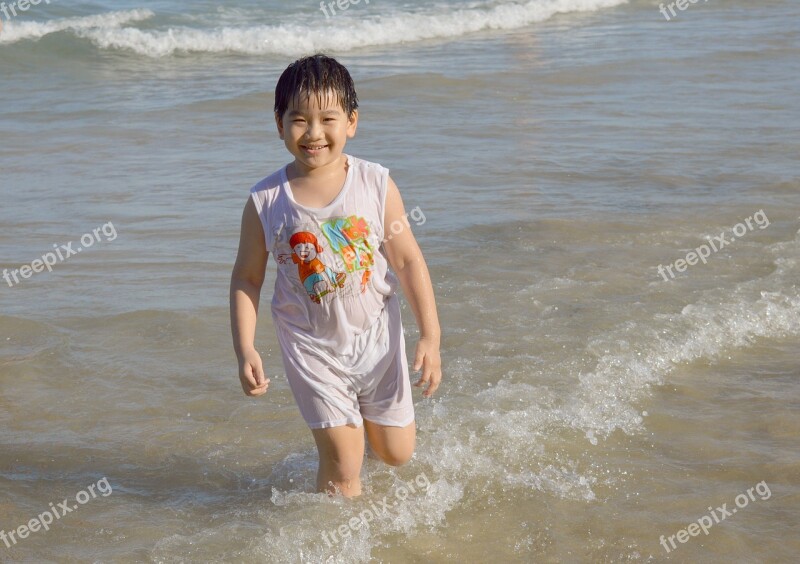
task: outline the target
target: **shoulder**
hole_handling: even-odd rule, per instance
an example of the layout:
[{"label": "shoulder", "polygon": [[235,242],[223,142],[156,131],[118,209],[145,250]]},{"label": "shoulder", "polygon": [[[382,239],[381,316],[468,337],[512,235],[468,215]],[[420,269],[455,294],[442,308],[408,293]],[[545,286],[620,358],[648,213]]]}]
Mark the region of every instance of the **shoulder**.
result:
[{"label": "shoulder", "polygon": [[389,169],[378,163],[369,161],[355,157],[351,157],[351,161],[354,168],[353,173],[354,179],[367,190],[367,192],[377,198],[379,202],[384,203],[386,194],[390,181]]},{"label": "shoulder", "polygon": [[271,208],[278,198],[283,179],[283,167],[282,167],[254,185],[250,190],[250,199],[254,204],[257,212],[260,214]]},{"label": "shoulder", "polygon": [[250,194],[264,193],[273,190],[273,191],[281,186],[282,180],[283,167],[282,167],[271,174],[254,185],[250,190]]},{"label": "shoulder", "polygon": [[365,177],[373,177],[383,179],[388,177],[389,169],[378,163],[365,160],[351,155],[351,162],[354,168],[355,173]]}]

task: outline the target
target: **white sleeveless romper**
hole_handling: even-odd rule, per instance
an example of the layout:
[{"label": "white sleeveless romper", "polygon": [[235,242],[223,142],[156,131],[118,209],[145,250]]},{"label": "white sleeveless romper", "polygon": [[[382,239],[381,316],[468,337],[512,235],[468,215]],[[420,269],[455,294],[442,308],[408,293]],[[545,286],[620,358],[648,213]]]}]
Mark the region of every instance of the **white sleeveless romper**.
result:
[{"label": "white sleeveless romper", "polygon": [[379,165],[346,155],[348,163],[346,180],[338,196],[325,208],[311,208],[295,202],[286,174],[286,165],[252,188],[251,194],[263,226],[267,248],[278,266],[271,308],[288,381],[303,417],[310,428],[326,428],[350,424],[360,426],[364,419],[383,425],[404,427],[414,421],[414,414],[397,289],[398,279],[389,269],[382,247],[384,210],[389,170]]}]

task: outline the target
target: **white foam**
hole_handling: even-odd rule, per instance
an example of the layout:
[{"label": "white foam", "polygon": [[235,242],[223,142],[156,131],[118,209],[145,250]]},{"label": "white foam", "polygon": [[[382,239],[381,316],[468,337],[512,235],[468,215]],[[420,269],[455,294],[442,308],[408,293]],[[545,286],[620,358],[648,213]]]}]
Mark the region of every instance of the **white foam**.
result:
[{"label": "white foam", "polygon": [[[453,390],[430,402],[418,402],[415,407],[420,431],[413,463],[404,469],[384,468],[379,462],[365,470],[366,495],[361,500],[343,500],[312,493],[316,458],[313,450],[287,456],[266,482],[272,484],[271,506],[263,507],[261,500],[252,502],[260,510],[245,509],[251,521],[257,521],[265,533],[248,547],[266,560],[325,562],[372,562],[375,549],[400,536],[411,538],[423,531],[439,531],[448,525],[448,513],[457,509],[462,525],[472,508],[496,503],[494,496],[500,491],[518,501],[555,498],[596,504],[623,472],[606,466],[593,452],[605,448],[601,441],[614,431],[636,434],[644,429],[642,404],[653,385],[686,377],[682,367],[693,361],[713,361],[729,352],[749,347],[758,338],[800,337],[800,291],[795,284],[800,262],[800,233],[794,239],[766,246],[763,251],[774,258],[774,270],[766,275],[702,294],[677,311],[629,319],[610,331],[604,331],[577,354],[592,353],[596,359],[591,371],[580,375],[569,369],[569,360],[553,369],[576,385],[556,387],[503,377],[490,387],[481,382],[481,361],[461,357],[448,365],[448,380]],[[400,473],[409,484],[413,472],[424,471],[431,485],[390,510],[332,544],[322,533],[339,530],[384,495],[392,496]],[[198,535],[161,542],[153,558],[194,550],[204,537]],[[221,538],[226,532],[213,530]]]},{"label": "white foam", "polygon": [[[605,436],[617,429],[630,434],[641,430],[643,422],[642,416],[636,404],[647,392],[651,386],[663,383],[667,376],[686,363],[703,359],[713,361],[726,351],[749,347],[758,338],[770,338],[795,337],[800,335],[800,295],[793,291],[760,292],[760,297],[754,300],[747,295],[752,293],[751,284],[745,284],[734,292],[732,298],[721,303],[703,302],[686,305],[679,315],[664,316],[653,323],[659,330],[631,327],[629,335],[620,338],[615,352],[600,356],[595,371],[581,376],[579,391],[565,407],[565,422],[578,429],[586,430],[587,439],[594,443],[594,433]],[[609,348],[608,340],[603,338],[604,348]]]},{"label": "white foam", "polygon": [[436,12],[414,13],[406,12],[370,17],[367,12],[353,10],[327,20],[320,14],[317,23],[269,25],[242,27],[222,27],[215,29],[172,28],[164,30],[143,30],[112,25],[74,28],[79,36],[89,39],[100,48],[128,50],[149,57],[162,57],[180,53],[236,53],[250,55],[271,54],[293,56],[320,51],[345,51],[360,48],[392,45],[432,39],[451,39],[475,32],[494,29],[515,29],[546,20],[559,13],[594,11],[623,4],[628,0],[532,0],[525,2],[498,5],[492,8],[442,9]]},{"label": "white foam", "polygon": [[111,30],[120,28],[129,23],[147,20],[155,16],[152,11],[144,9],[112,12],[97,15],[82,17],[61,19],[43,22],[36,22],[12,20],[6,23],[0,36],[0,43],[15,43],[22,40],[35,40],[54,33],[70,30],[77,32],[84,30],[99,29]]},{"label": "white foam", "polygon": [[[466,395],[442,399],[433,411],[421,410],[420,423],[433,430],[420,438],[419,460],[432,467],[431,476],[447,475],[458,483],[524,485],[557,497],[590,501],[596,499],[594,488],[605,481],[598,471],[561,454],[562,446],[583,437],[588,449],[603,449],[600,441],[616,431],[633,435],[645,429],[641,403],[646,400],[653,386],[684,377],[686,364],[699,361],[712,362],[736,350],[746,349],[761,339],[793,339],[800,336],[800,293],[796,285],[800,252],[800,234],[792,240],[772,244],[764,250],[773,256],[775,269],[767,275],[744,281],[727,290],[713,289],[676,312],[657,314],[648,318],[627,321],[593,339],[586,352],[597,354],[593,369],[582,374],[563,374],[567,378],[575,378],[577,385],[567,393],[502,378],[496,385],[476,391],[473,401]],[[472,380],[472,375],[451,374],[452,381]],[[569,362],[553,370],[568,371]],[[503,459],[501,471],[496,460]]]}]

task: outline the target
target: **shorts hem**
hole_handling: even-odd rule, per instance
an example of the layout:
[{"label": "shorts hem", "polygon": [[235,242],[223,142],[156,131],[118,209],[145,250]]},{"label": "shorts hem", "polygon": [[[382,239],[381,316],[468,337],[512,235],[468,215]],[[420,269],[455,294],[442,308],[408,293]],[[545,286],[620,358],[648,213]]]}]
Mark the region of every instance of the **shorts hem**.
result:
[{"label": "shorts hem", "polygon": [[398,423],[396,421],[381,417],[363,416],[363,419],[383,426],[394,427],[405,427],[415,421],[415,414],[413,414],[408,418],[404,422]]},{"label": "shorts hem", "polygon": [[332,421],[326,421],[311,423],[306,423],[310,429],[324,429],[348,425],[352,424],[358,427],[363,426],[363,419],[361,418],[357,419],[350,417],[347,418],[339,419]]}]

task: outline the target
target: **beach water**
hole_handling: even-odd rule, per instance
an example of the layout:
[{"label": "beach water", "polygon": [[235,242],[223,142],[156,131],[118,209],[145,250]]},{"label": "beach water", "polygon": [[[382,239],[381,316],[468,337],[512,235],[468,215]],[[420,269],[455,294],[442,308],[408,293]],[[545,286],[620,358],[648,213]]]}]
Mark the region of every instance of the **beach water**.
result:
[{"label": "beach water", "polygon": [[[511,0],[364,2],[326,16],[316,2],[121,2],[44,2],[7,20],[0,32],[0,270],[22,272],[0,281],[0,532],[0,562],[792,562],[800,551],[800,287],[800,31],[800,2],[786,0],[697,2],[667,19],[652,0]],[[363,496],[353,502],[313,493],[317,452],[287,386],[269,310],[275,266],[270,262],[256,341],[272,384],[267,396],[254,401],[241,394],[228,326],[228,284],[248,188],[289,160],[271,117],[275,81],[291,60],[319,49],[337,57],[354,75],[361,102],[361,127],[346,152],[389,166],[409,209],[419,208],[413,227],[431,269],[442,325],[443,387],[432,401],[415,394],[419,444],[413,461],[398,470],[367,460]],[[419,333],[405,301],[403,313],[409,350]]]}]

